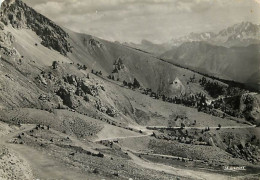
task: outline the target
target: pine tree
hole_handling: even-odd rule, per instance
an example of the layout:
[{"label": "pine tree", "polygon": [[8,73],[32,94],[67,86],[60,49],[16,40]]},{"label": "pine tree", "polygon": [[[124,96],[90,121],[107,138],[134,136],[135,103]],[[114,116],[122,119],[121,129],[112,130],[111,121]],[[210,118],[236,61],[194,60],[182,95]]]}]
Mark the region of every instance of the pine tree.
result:
[{"label": "pine tree", "polygon": [[57,69],[58,65],[58,62],[57,61],[53,61],[52,66],[53,69]]},{"label": "pine tree", "polygon": [[139,88],[140,87],[140,83],[138,82],[136,78],[134,78],[133,88],[134,87],[135,88]]}]

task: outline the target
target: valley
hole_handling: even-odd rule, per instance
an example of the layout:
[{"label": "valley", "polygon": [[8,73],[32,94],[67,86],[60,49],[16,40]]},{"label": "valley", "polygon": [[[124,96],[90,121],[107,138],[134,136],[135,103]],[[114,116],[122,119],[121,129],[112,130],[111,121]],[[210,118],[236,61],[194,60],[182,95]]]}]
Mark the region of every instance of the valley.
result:
[{"label": "valley", "polygon": [[[77,33],[57,25],[52,21],[37,12],[20,0],[4,1],[1,8],[0,39],[0,179],[6,180],[13,179],[29,180],[36,179],[73,179],[77,180],[92,179],[160,180],[177,179],[258,179],[260,172],[260,99],[259,92],[248,89],[234,82],[190,69],[128,46],[108,41],[89,35]],[[245,170],[229,171],[224,168],[228,167],[245,167]],[[184,54],[190,57],[195,55],[185,50]]]}]

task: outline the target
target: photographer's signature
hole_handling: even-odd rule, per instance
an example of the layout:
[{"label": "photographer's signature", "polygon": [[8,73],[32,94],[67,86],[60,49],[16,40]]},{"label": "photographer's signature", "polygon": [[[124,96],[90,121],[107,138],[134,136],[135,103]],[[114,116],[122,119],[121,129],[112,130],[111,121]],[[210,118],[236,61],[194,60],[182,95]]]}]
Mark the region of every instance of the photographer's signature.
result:
[{"label": "photographer's signature", "polygon": [[246,167],[244,166],[224,166],[224,170],[227,171],[242,171],[246,170]]}]

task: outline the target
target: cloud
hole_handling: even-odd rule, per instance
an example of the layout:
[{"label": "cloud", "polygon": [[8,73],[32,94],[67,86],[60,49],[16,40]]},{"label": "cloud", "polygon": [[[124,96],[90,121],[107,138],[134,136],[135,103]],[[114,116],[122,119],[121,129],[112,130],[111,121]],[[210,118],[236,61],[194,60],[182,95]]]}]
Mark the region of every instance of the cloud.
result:
[{"label": "cloud", "polygon": [[[260,22],[260,6],[255,6],[260,0],[23,0],[38,11],[50,18],[59,24],[78,32],[82,32],[97,36],[108,40],[129,41],[137,42],[146,39],[156,42],[161,42],[169,40],[174,37],[180,36],[191,32],[214,31],[239,22],[244,21]],[[251,14],[252,9],[255,13]]]},{"label": "cloud", "polygon": [[260,0],[255,0],[256,3],[260,4]]}]

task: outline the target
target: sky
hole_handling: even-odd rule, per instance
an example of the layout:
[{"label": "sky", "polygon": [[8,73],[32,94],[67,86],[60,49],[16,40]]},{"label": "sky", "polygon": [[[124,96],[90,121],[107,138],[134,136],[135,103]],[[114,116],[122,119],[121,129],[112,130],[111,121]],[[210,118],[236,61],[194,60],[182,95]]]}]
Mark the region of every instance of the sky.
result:
[{"label": "sky", "polygon": [[112,41],[127,42],[132,42],[137,43],[144,39],[157,43],[161,43],[169,41],[173,38],[179,37],[187,34],[191,32],[204,32],[211,31],[216,32],[231,25],[245,21],[249,21],[260,25],[260,0],[22,0],[36,10],[60,25],[77,32],[85,33]]}]

